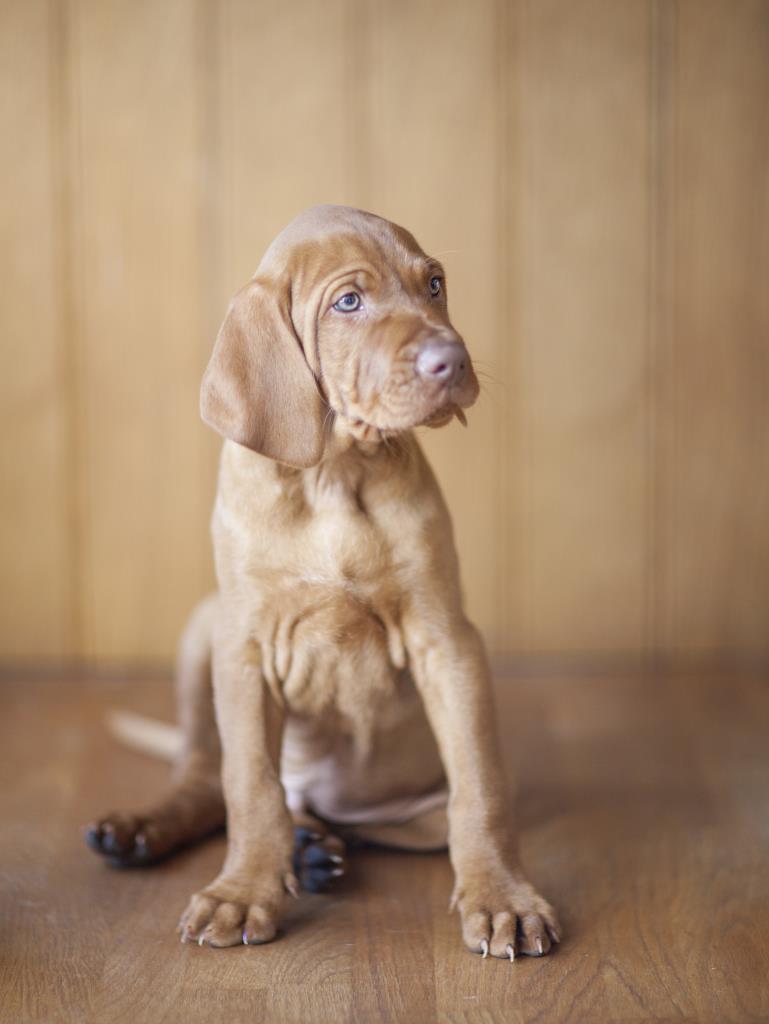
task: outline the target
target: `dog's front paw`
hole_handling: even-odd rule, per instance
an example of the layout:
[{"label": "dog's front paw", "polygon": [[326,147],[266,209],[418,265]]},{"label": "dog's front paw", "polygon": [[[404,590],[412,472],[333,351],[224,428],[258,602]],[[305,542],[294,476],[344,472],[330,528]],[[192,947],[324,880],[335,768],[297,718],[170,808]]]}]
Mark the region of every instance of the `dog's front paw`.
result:
[{"label": "dog's front paw", "polygon": [[496,872],[487,876],[458,882],[452,900],[452,905],[458,907],[461,917],[463,938],[470,951],[513,961],[517,955],[542,956],[549,952],[553,944],[560,941],[560,928],[554,910],[519,872]]},{"label": "dog's front paw", "polygon": [[269,942],[276,937],[285,891],[297,894],[299,884],[292,873],[274,880],[260,879],[247,886],[226,879],[219,879],[192,897],[180,920],[178,928],[182,942],[195,941],[200,945],[208,944],[213,947],[227,947],[241,944],[252,945]]}]

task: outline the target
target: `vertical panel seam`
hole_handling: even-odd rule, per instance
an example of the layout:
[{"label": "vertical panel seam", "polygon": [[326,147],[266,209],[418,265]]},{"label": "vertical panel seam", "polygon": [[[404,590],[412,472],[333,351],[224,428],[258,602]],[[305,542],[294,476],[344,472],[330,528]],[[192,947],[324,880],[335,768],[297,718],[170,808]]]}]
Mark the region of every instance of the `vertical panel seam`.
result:
[{"label": "vertical panel seam", "polygon": [[515,548],[513,529],[520,530],[520,517],[514,507],[516,494],[510,448],[513,441],[513,408],[517,402],[513,372],[514,358],[510,348],[519,344],[519,331],[512,329],[515,304],[511,297],[517,285],[516,263],[514,255],[515,198],[511,182],[516,151],[515,136],[518,126],[515,116],[515,50],[514,19],[518,9],[508,0],[497,0],[493,12],[495,35],[493,42],[495,66],[496,190],[496,305],[495,344],[503,391],[511,399],[496,404],[498,445],[495,460],[495,533],[501,556],[495,561],[496,578],[494,584],[498,609],[494,626],[495,644],[502,652],[510,654],[510,638],[519,635],[520,625],[512,622],[517,606],[513,598],[513,588],[518,577],[512,564]]},{"label": "vertical panel seam", "polygon": [[656,348],[659,324],[658,257],[659,253],[660,155],[660,76],[659,27],[660,23],[659,0],[652,0],[649,6],[648,67],[648,102],[649,108],[648,131],[647,234],[647,275],[644,402],[645,418],[644,500],[644,563],[643,567],[644,601],[643,643],[645,660],[648,669],[653,671],[657,632],[655,594],[657,572],[656,492],[657,484],[656,459],[657,427],[656,404],[657,353]]},{"label": "vertical panel seam", "polygon": [[[505,242],[508,213],[508,199],[506,183],[509,160],[507,140],[509,109],[507,82],[506,40],[507,32],[506,5],[504,0],[496,0],[493,11],[495,33],[493,43],[495,110],[495,132],[496,188],[495,203],[497,214],[495,219],[496,287],[495,346],[498,350],[503,386],[508,376],[507,354],[502,339],[507,309],[505,299],[508,270],[508,247]],[[511,545],[508,533],[503,527],[504,515],[499,516],[499,510],[507,508],[508,482],[508,466],[504,455],[508,432],[507,417],[504,404],[498,414],[500,419],[495,456],[495,468],[496,540],[500,547],[500,557],[495,564],[494,591],[496,595],[497,620],[494,624],[495,640],[494,646],[505,651],[507,633],[509,588],[506,584],[504,570],[509,564]]]},{"label": "vertical panel seam", "polygon": [[[670,196],[666,219],[670,222],[669,237],[670,250],[667,287],[669,299],[667,359],[669,373],[665,375],[665,399],[671,439],[664,462],[664,500],[668,508],[678,504],[676,476],[669,473],[669,467],[677,464],[680,447],[679,443],[676,394],[678,385],[677,333],[679,320],[678,283],[679,274],[678,259],[678,225],[674,219],[679,192],[679,97],[681,93],[679,78],[681,63],[679,50],[680,12],[678,0],[671,7],[670,73],[671,89],[670,141]],[[660,610],[662,629],[661,646],[673,655],[675,648],[674,639],[675,579],[677,563],[672,557],[672,550],[667,535],[661,563]],[[665,507],[660,499],[659,512],[660,517]]]},{"label": "vertical panel seam", "polygon": [[[525,651],[532,650],[534,633],[534,606],[535,549],[533,503],[533,430],[529,389],[524,386],[518,391],[520,436],[520,522],[522,535],[520,575],[521,597],[521,648]],[[529,236],[526,204],[533,200],[522,193],[522,184],[537,180],[536,175],[529,173],[532,159],[526,146],[525,132],[528,123],[523,114],[528,108],[528,91],[531,87],[529,76],[528,48],[531,43],[530,16],[526,0],[519,0],[517,26],[519,43],[518,50],[520,65],[517,76],[519,94],[517,107],[522,113],[519,150],[522,155],[517,190],[520,197],[521,222],[519,227],[520,241],[518,251],[518,262],[521,284],[521,307],[526,301],[526,289],[529,260]],[[524,336],[527,316],[519,314],[520,359],[518,368],[520,379],[530,385],[534,365],[528,341]]]},{"label": "vertical panel seam", "polygon": [[[222,142],[220,126],[221,64],[220,56],[221,34],[220,5],[212,0],[199,0],[197,7],[197,58],[199,62],[201,83],[198,94],[199,168],[199,243],[200,249],[199,264],[201,301],[198,312],[201,319],[199,343],[201,368],[207,364],[219,315],[218,305],[221,287],[222,259]],[[211,552],[209,495],[203,488],[203,483],[208,480],[208,461],[214,450],[206,432],[201,437],[198,480],[202,490],[194,513],[200,517],[201,536],[198,557],[199,589],[201,593],[210,576]]]},{"label": "vertical panel seam", "polygon": [[82,308],[82,251],[75,225],[75,206],[83,188],[80,179],[82,168],[78,111],[74,109],[77,100],[76,45],[72,42],[78,20],[72,4],[62,4],[49,0],[49,19],[53,65],[50,81],[51,94],[54,213],[56,224],[57,354],[57,378],[62,401],[62,422],[64,438],[61,468],[66,564],[64,628],[68,634],[63,652],[70,658],[82,659],[85,655],[84,614],[84,509],[83,492],[85,477],[79,355]]},{"label": "vertical panel seam", "polygon": [[352,106],[352,115],[347,121],[346,153],[347,173],[347,191],[355,197],[355,204],[368,209],[370,205],[372,192],[371,169],[371,142],[369,126],[373,119],[371,107],[371,87],[369,71],[372,62],[367,59],[371,39],[370,26],[371,20],[368,0],[345,0],[343,11],[347,37],[345,79],[345,90]]},{"label": "vertical panel seam", "polygon": [[[652,0],[650,15],[650,166],[649,268],[646,385],[647,442],[646,447],[646,553],[645,654],[649,671],[659,667],[666,655],[663,636],[667,589],[669,582],[664,512],[668,497],[670,456],[663,444],[676,441],[670,435],[668,375],[665,370],[673,371],[674,350],[671,327],[673,286],[673,262],[671,248],[671,210],[675,156],[675,120],[672,104],[671,80],[674,59],[675,9],[663,0]],[[661,418],[666,409],[667,415],[663,424]]]}]

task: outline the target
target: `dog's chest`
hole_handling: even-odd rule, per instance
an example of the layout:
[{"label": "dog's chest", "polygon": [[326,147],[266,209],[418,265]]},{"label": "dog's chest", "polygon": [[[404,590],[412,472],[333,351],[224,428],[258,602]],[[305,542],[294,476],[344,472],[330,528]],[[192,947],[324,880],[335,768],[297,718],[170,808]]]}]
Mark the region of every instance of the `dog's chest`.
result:
[{"label": "dog's chest", "polygon": [[362,503],[360,493],[343,481],[331,480],[314,489],[310,500],[265,511],[259,520],[239,529],[229,528],[229,543],[242,547],[233,560],[231,550],[226,562],[236,567],[238,591],[248,594],[249,631],[259,647],[264,673],[271,685],[279,687],[290,708],[296,713],[317,715],[333,709],[360,724],[371,717],[395,691],[406,660],[400,626],[401,592],[399,571],[390,529],[392,520],[383,521]]}]

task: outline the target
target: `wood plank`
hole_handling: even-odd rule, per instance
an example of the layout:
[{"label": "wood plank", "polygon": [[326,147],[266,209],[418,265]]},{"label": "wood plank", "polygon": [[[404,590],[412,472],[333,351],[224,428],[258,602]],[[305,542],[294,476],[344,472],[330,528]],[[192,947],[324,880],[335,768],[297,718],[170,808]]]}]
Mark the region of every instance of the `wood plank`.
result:
[{"label": "wood plank", "polygon": [[72,455],[68,430],[67,340],[62,330],[62,227],[57,178],[60,173],[55,97],[58,41],[54,9],[43,0],[4,3],[0,8],[0,185],[3,201],[0,210],[0,277],[3,283],[0,323],[3,340],[4,364],[0,380],[0,479],[2,483],[3,527],[0,537],[0,576],[4,582],[0,599],[0,656],[12,660],[62,657],[71,651],[74,639],[68,608],[74,582],[71,560],[68,480]]},{"label": "wood plank", "polygon": [[470,414],[467,432],[455,423],[441,431],[420,431],[420,438],[442,484],[453,517],[468,608],[494,648],[505,647],[505,624],[500,619],[501,580],[497,540],[505,526],[500,499],[498,461],[505,441],[500,435],[501,407],[506,400],[504,382],[499,382],[501,334],[498,319],[495,133],[498,116],[494,56],[495,6],[491,0],[475,3],[400,0],[386,5],[367,2],[363,37],[367,118],[362,128],[367,173],[363,186],[370,208],[408,228],[427,251],[443,260],[447,270],[450,314],[484,377],[484,394]]},{"label": "wood plank", "polygon": [[525,465],[511,469],[519,478],[515,490],[522,505],[523,539],[506,571],[523,589],[525,651],[639,651],[645,640],[645,489],[651,485],[645,467],[648,224],[649,216],[649,19],[647,3],[595,0],[577,5],[561,0],[527,3],[519,30],[518,100],[518,176],[515,225],[520,238],[517,331],[523,339],[516,391],[520,406],[514,429],[525,438]]},{"label": "wood plank", "polygon": [[663,496],[660,513],[664,576],[660,600],[660,646],[675,651],[767,657],[769,582],[769,307],[769,130],[765,113],[769,88],[769,7],[761,2],[726,3],[709,0],[678,3],[672,100],[675,129],[671,155],[673,237],[671,259],[675,288],[669,305],[670,349],[660,371],[667,382],[660,410],[660,456]]},{"label": "wood plank", "polygon": [[71,6],[73,93],[78,106],[82,181],[78,214],[82,225],[83,290],[79,388],[82,395],[83,579],[84,654],[92,660],[167,659],[172,653],[185,616],[193,601],[211,585],[211,555],[203,540],[212,497],[203,457],[206,432],[198,417],[197,398],[204,361],[204,276],[201,190],[203,125],[198,87],[200,79],[197,7],[182,0],[103,3],[81,0]]}]

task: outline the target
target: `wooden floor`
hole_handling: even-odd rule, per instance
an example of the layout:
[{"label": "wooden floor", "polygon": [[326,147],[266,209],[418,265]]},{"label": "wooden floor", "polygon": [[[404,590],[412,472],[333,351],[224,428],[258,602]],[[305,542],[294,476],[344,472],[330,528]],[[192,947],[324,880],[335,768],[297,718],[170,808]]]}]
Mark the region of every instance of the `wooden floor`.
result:
[{"label": "wooden floor", "polygon": [[769,1020],[769,685],[762,678],[606,678],[507,680],[499,684],[500,715],[508,768],[518,770],[523,855],[532,877],[561,912],[565,940],[555,954],[541,960],[484,961],[462,948],[456,918],[446,912],[451,879],[445,856],[363,852],[354,857],[349,876],[334,896],[307,896],[292,905],[283,937],[269,946],[216,951],[178,943],[173,927],[189,893],[211,879],[222,858],[223,840],[216,839],[157,869],[111,871],[84,848],[78,828],[100,810],[141,805],[164,782],[166,767],[117,746],[107,734],[103,718],[111,706],[169,716],[169,688],[156,683],[8,682],[2,685],[0,831],[0,1021],[6,1022],[185,1022],[362,1022],[687,1021],[716,1022]]}]

